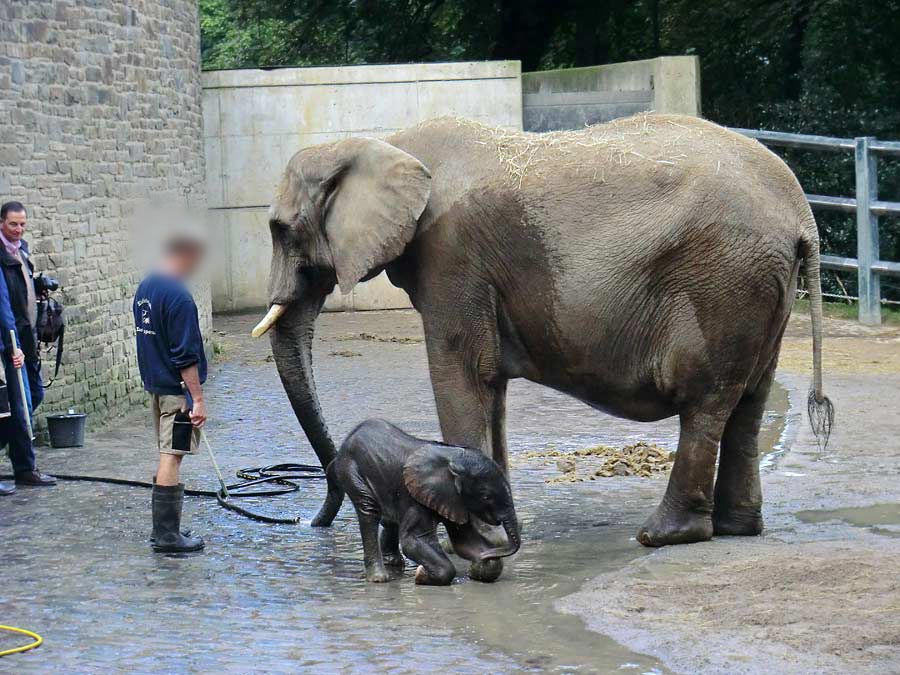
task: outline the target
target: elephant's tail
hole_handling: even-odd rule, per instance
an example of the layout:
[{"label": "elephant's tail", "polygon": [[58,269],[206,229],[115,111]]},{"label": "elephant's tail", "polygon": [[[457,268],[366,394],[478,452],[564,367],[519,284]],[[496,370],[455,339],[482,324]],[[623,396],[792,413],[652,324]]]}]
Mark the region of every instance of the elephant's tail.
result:
[{"label": "elephant's tail", "polygon": [[824,395],[822,372],[823,314],[820,272],[820,262],[819,239],[815,222],[810,211],[809,225],[803,229],[800,240],[799,253],[803,260],[803,268],[809,297],[812,328],[813,352],[813,382],[807,400],[807,408],[811,426],[820,447],[824,449],[828,442],[834,420],[834,407],[829,398]]}]

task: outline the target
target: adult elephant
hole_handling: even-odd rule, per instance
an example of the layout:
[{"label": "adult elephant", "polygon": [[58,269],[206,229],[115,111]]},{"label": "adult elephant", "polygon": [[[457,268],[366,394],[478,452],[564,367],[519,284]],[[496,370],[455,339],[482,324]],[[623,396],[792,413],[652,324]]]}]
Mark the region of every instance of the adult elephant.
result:
[{"label": "adult elephant", "polygon": [[[802,266],[811,302],[814,376],[809,405],[827,434],[832,409],[821,388],[822,319],[819,244],[814,218],[798,182],[785,163],[758,143],[703,120],[683,116],[642,115],[574,132],[526,134],[454,118],[435,119],[381,140],[357,137],[301,150],[289,161],[269,216],[273,245],[269,312],[253,333],[269,330],[278,370],[294,410],[324,467],[335,453],[316,394],[311,364],[312,325],[336,283],[344,293],[385,269],[393,284],[405,289],[423,319],[430,373],[444,441],[482,449],[506,469],[505,400],[508,379],[522,377],[567,393],[609,414],[639,421],[681,418],[677,457],[662,502],[639,530],[638,541],[649,546],[702,541],[716,534],[756,535],[762,528],[757,435]],[[333,483],[313,525],[329,525],[341,504],[342,493]]]}]

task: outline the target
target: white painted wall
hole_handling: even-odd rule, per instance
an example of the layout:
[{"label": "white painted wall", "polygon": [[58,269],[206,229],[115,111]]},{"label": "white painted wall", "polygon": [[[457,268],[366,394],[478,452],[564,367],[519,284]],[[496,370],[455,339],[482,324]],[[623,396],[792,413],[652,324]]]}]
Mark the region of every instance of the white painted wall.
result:
[{"label": "white painted wall", "polygon": [[[266,212],[281,172],[292,155],[304,147],[356,135],[382,136],[435,116],[453,114],[508,128],[522,129],[522,97],[519,61],[462,63],[219,71],[202,73],[203,109],[208,201],[215,226],[218,264],[213,276],[212,297],[215,312],[261,307],[267,304],[267,280],[271,250]],[[382,276],[359,286],[346,296],[334,293],[325,306],[330,309],[383,309],[409,306],[408,297]]]}]

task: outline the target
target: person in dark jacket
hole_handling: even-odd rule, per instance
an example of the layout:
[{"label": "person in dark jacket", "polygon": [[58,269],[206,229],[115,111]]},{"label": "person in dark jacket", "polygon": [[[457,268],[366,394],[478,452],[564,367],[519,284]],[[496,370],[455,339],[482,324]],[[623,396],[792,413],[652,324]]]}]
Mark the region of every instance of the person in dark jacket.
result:
[{"label": "person in dark jacket", "polygon": [[181,531],[180,525],[185,486],[178,479],[183,456],[197,453],[200,430],[207,418],[202,386],[207,376],[207,366],[199,324],[197,307],[185,283],[201,262],[204,247],[200,240],[185,236],[169,239],[160,267],[142,281],[137,290],[133,305],[139,367],[144,386],[151,396],[152,417],[156,431],[159,464],[152,495],[153,547],[156,552],[184,552],[200,550],[204,545],[203,538]]},{"label": "person in dark jacket", "polygon": [[34,282],[34,266],[30,259],[29,246],[23,238],[27,225],[27,211],[20,202],[11,201],[0,206],[0,262],[9,293],[11,306],[25,359],[25,366],[28,374],[32,404],[32,410],[36,410],[44,399],[44,390],[36,331],[37,315],[37,295]]},{"label": "person in dark jacket", "polygon": [[[0,277],[0,336],[3,348],[2,360],[6,383],[6,391],[10,415],[0,418],[0,444],[7,445],[17,485],[38,486],[51,486],[56,484],[56,479],[39,471],[36,466],[34,449],[27,419],[33,412],[32,398],[34,390],[31,385],[27,363],[27,354],[19,347],[29,344],[33,345],[36,354],[36,343],[32,324],[22,322],[17,314],[7,283],[6,256],[13,256],[7,249],[8,238],[3,233],[9,231],[19,231],[19,242],[25,226],[25,208],[19,202],[9,202],[0,206],[0,237],[3,247],[0,257],[3,273]],[[16,281],[20,289],[24,290],[26,286],[21,263],[17,263]],[[18,378],[20,368],[25,384],[25,397],[23,401]],[[14,344],[10,331],[15,329],[18,345]],[[39,360],[36,367],[39,378]],[[5,493],[12,491],[7,485]],[[27,252],[24,258],[27,262]]]},{"label": "person in dark jacket", "polygon": [[[28,445],[16,444],[23,429],[27,436],[27,427],[14,417],[17,408],[21,406],[21,396],[17,381],[16,370],[24,366],[24,355],[18,347],[12,344],[12,338],[9,331],[15,329],[15,322],[9,303],[9,297],[4,277],[0,273],[0,329],[3,339],[3,368],[0,368],[0,377],[3,381],[0,385],[0,435],[0,443],[7,445],[14,444],[15,450],[10,450],[10,457],[14,468],[34,466],[34,454],[23,456],[19,451],[22,447],[30,448],[30,437]],[[9,495],[16,491],[15,485],[0,482],[0,495]]]}]

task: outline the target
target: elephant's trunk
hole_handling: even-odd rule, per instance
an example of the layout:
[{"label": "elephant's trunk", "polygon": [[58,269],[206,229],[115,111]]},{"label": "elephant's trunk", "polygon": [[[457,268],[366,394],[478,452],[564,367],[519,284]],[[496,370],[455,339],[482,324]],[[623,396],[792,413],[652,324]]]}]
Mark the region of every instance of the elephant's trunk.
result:
[{"label": "elephant's trunk", "polygon": [[[295,414],[311,444],[323,468],[327,468],[335,455],[335,447],[322,414],[312,370],[312,347],[314,323],[324,303],[324,296],[307,292],[300,295],[299,299],[285,306],[272,323],[270,336],[273,353],[281,380]],[[329,479],[325,502],[312,522],[312,526],[330,526],[343,501],[343,491]]]},{"label": "elephant's trunk", "polygon": [[480,557],[483,560],[506,557],[513,555],[518,551],[521,545],[521,540],[517,518],[514,513],[501,519],[501,523],[507,536],[509,542],[507,546],[494,548],[483,552]]}]

